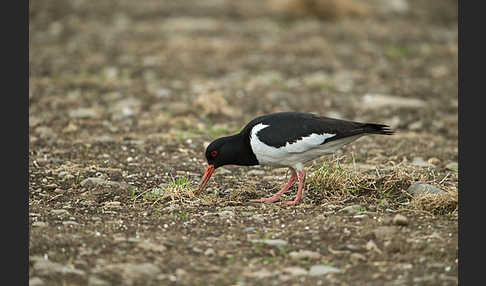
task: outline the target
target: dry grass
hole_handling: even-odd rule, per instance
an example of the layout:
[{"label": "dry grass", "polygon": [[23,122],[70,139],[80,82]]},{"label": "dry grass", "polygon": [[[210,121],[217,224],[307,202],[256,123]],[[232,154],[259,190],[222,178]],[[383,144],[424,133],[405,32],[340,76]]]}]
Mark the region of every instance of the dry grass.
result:
[{"label": "dry grass", "polygon": [[309,183],[316,189],[322,192],[327,199],[334,200],[345,200],[354,197],[365,195],[376,199],[391,198],[396,200],[408,197],[408,195],[405,191],[411,183],[418,178],[423,179],[421,175],[414,170],[407,170],[400,166],[390,166],[381,170],[377,168],[373,170],[361,171],[354,170],[350,165],[344,163],[345,157],[337,157],[332,160],[323,164],[323,165],[313,172],[309,179]]},{"label": "dry grass", "polygon": [[[360,171],[355,170],[352,164],[344,164],[344,157],[337,157],[332,160],[324,164],[311,173],[308,180],[310,190],[309,192],[322,198],[317,201],[334,204],[351,200],[363,200],[369,203],[378,205],[382,204],[385,199],[390,206],[398,208],[406,208],[410,210],[417,210],[424,211],[436,214],[445,214],[457,211],[458,201],[457,188],[448,186],[446,180],[453,180],[447,176],[441,178],[432,170],[414,168],[408,165],[390,163],[390,165],[372,170]],[[425,195],[417,197],[413,197],[407,191],[408,187],[413,183],[418,181],[426,182],[447,191],[445,195]]]},{"label": "dry grass", "polygon": [[207,204],[210,198],[206,196],[196,196],[194,193],[194,188],[186,177],[171,178],[169,183],[160,185],[157,187],[152,188],[138,194],[132,194],[133,203],[148,203],[152,205],[164,205],[177,204],[191,206],[202,204]]},{"label": "dry grass", "polygon": [[427,212],[440,215],[441,214],[448,214],[453,213],[458,211],[458,193],[457,188],[453,190],[446,193],[448,194],[427,194],[421,195],[413,199],[410,203],[410,208]]},{"label": "dry grass", "polygon": [[[390,163],[386,166],[365,170],[357,170],[353,164],[345,164],[346,157],[335,157],[331,161],[327,161],[313,171],[308,173],[306,197],[316,204],[326,204],[343,205],[351,201],[357,201],[373,205],[380,206],[386,203],[387,208],[404,209],[412,211],[420,211],[438,215],[443,214],[448,214],[456,212],[458,207],[458,195],[457,188],[452,186],[454,179],[447,176],[441,178],[432,170],[414,168],[408,165]],[[177,204],[187,206],[240,204],[261,196],[261,192],[251,185],[241,187],[231,191],[229,195],[221,197],[208,194],[194,195],[194,188],[186,177],[172,178],[169,183],[145,191],[141,193],[132,195],[133,202],[155,205],[164,205]],[[428,194],[414,197],[407,192],[408,187],[416,181],[426,182],[447,191],[444,195]],[[284,194],[292,196],[291,192]]]}]

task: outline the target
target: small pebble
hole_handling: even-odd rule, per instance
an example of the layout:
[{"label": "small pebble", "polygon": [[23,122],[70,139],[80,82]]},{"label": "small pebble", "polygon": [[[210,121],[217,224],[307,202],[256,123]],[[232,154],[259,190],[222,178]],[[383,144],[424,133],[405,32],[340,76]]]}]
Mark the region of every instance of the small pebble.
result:
[{"label": "small pebble", "polygon": [[225,210],[227,211],[222,211],[217,214],[221,217],[230,217],[234,216],[234,212],[230,211],[229,211]]},{"label": "small pebble", "polygon": [[291,274],[289,275],[293,276],[297,276],[306,275],[308,274],[308,271],[300,267],[288,267],[281,270],[285,273]]},{"label": "small pebble", "polygon": [[309,275],[312,276],[317,276],[324,275],[330,273],[336,273],[341,272],[341,270],[335,267],[323,265],[313,265],[309,271]]},{"label": "small pebble", "polygon": [[252,243],[263,243],[272,246],[284,246],[288,244],[288,242],[284,240],[276,239],[258,239],[254,240],[251,240]]},{"label": "small pebble", "polygon": [[408,225],[408,221],[407,217],[404,216],[400,214],[397,214],[393,217],[392,222],[393,224],[397,225],[401,225],[403,226]]},{"label": "small pebble", "polygon": [[63,209],[53,209],[55,210],[51,210],[50,213],[54,215],[67,215],[70,213],[67,210]]},{"label": "small pebble", "polygon": [[352,253],[350,257],[351,261],[356,262],[361,262],[366,261],[366,257],[363,255],[359,253]]},{"label": "small pebble", "polygon": [[73,221],[65,221],[64,220],[63,225],[79,225],[77,222]]},{"label": "small pebble", "polygon": [[292,258],[297,260],[304,259],[319,259],[321,255],[319,253],[307,250],[301,250],[297,252],[295,251],[290,252],[289,255]]},{"label": "small pebble", "polygon": [[458,163],[456,162],[452,162],[448,163],[445,167],[446,167],[446,169],[454,171],[458,171]]},{"label": "small pebble", "polygon": [[208,248],[204,253],[204,255],[208,256],[212,256],[215,255],[215,250],[211,248]]},{"label": "small pebble", "polygon": [[33,222],[32,225],[34,227],[46,227],[48,224],[46,222],[36,221],[38,222]]},{"label": "small pebble", "polygon": [[43,280],[38,277],[34,277],[30,279],[29,280],[29,286],[39,286],[44,285],[44,284]]},{"label": "small pebble", "polygon": [[339,213],[344,213],[349,215],[353,215],[357,213],[362,209],[361,205],[360,205],[356,204],[358,205],[353,205],[345,207],[339,210]]},{"label": "small pebble", "polygon": [[417,182],[410,185],[410,186],[407,191],[409,193],[414,196],[425,194],[446,194],[446,192],[432,185],[425,183],[421,182]]}]

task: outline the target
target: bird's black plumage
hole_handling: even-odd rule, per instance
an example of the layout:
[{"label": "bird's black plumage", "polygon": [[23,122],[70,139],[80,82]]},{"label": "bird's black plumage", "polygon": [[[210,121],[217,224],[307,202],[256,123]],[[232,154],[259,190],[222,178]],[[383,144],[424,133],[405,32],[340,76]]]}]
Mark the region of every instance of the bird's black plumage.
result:
[{"label": "bird's black plumage", "polygon": [[261,141],[270,146],[277,148],[284,146],[288,143],[292,143],[311,134],[323,134],[325,133],[336,134],[335,136],[325,140],[322,144],[335,140],[365,133],[376,134],[394,134],[385,124],[363,123],[320,116],[311,113],[291,112],[281,112],[261,116],[254,119],[247,124],[242,131],[242,133],[249,135],[254,126],[260,123],[271,126],[258,132],[258,136]]}]

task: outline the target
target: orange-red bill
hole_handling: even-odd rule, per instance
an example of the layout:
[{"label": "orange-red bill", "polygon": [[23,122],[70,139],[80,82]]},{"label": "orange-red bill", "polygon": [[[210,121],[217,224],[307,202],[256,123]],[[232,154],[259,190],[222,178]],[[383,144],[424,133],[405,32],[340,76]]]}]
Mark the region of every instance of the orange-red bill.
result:
[{"label": "orange-red bill", "polygon": [[214,165],[209,164],[211,165],[208,165],[204,174],[198,190],[196,190],[195,195],[198,195],[205,189],[206,185],[215,169],[214,166]]}]

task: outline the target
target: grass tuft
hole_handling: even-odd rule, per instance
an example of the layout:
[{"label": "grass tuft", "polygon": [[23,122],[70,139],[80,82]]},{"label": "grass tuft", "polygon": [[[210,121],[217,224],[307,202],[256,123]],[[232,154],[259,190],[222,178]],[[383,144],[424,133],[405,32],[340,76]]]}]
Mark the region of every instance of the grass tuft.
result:
[{"label": "grass tuft", "polygon": [[451,191],[446,194],[424,194],[419,196],[411,201],[410,206],[411,208],[432,213],[438,215],[451,214],[458,211],[458,193],[456,188],[455,190]]},{"label": "grass tuft", "polygon": [[375,170],[360,171],[356,171],[351,164],[345,164],[344,157],[336,157],[332,160],[324,163],[311,173],[308,180],[309,184],[309,194],[317,203],[331,203],[361,200],[366,200],[371,204],[378,206],[383,206],[385,201],[397,207],[401,207],[406,206],[411,209],[416,210],[422,210],[436,214],[442,214],[454,212],[457,208],[458,204],[457,199],[457,192],[453,188],[445,195],[430,195],[414,198],[406,191],[411,184],[416,181],[424,181],[433,184],[440,185],[440,182],[436,182],[437,176],[432,172],[427,172],[402,164],[394,164],[380,168],[376,167]]},{"label": "grass tuft", "polygon": [[208,204],[208,196],[201,195],[200,197],[194,195],[194,188],[189,180],[185,175],[181,177],[171,178],[170,182],[149,189],[135,196],[132,190],[132,199],[134,203],[138,201],[142,203],[151,203],[153,207],[156,204],[161,205],[177,203],[184,205]]}]

